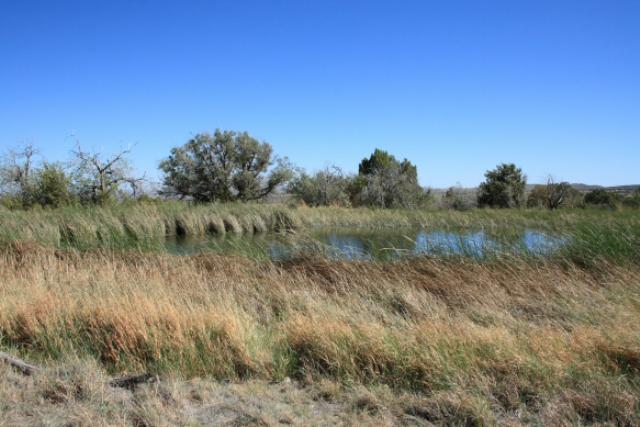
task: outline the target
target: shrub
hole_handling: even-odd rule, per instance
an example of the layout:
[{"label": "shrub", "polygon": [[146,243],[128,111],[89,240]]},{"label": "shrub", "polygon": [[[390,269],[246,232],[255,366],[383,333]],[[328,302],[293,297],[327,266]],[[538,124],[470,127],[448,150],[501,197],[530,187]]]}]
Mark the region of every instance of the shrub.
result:
[{"label": "shrub", "polygon": [[587,205],[596,206],[606,208],[616,208],[619,202],[619,197],[614,193],[609,192],[603,189],[596,189],[587,193],[584,198],[584,203]]},{"label": "shrub", "polygon": [[633,194],[625,198],[623,201],[624,206],[634,208],[640,208],[640,187],[635,190]]},{"label": "shrub", "polygon": [[51,164],[45,163],[42,169],[37,172],[33,189],[33,200],[38,204],[42,206],[58,207],[70,204],[73,199],[70,190],[70,179],[60,165],[56,164]]},{"label": "shrub", "polygon": [[529,194],[527,198],[527,208],[547,208],[551,210],[564,207],[574,208],[582,205],[582,197],[581,193],[569,184],[565,182],[559,183],[554,183],[551,179],[547,185],[536,185]]},{"label": "shrub", "polygon": [[450,209],[459,210],[467,210],[472,208],[476,206],[476,198],[474,192],[470,190],[466,190],[460,187],[450,187],[446,192],[443,197],[443,206]]},{"label": "shrub", "polygon": [[508,208],[519,207],[524,204],[525,197],[526,177],[520,168],[517,168],[515,164],[501,164],[495,169],[485,173],[486,180],[480,185],[480,189],[478,197],[478,206],[483,207],[487,206],[489,207]]},{"label": "shrub", "polygon": [[542,185],[535,185],[527,197],[527,208],[545,208],[547,203],[547,190],[546,186]]},{"label": "shrub", "polygon": [[387,208],[398,207],[409,208],[423,206],[429,201],[430,193],[419,186],[417,175],[417,167],[408,160],[399,161],[392,155],[385,151],[376,149],[370,157],[362,160],[359,166],[359,173],[352,183],[349,190],[353,205]]},{"label": "shrub", "polygon": [[310,206],[347,206],[350,204],[348,190],[350,183],[350,178],[345,175],[340,168],[334,166],[315,172],[312,176],[303,171],[299,173],[289,186],[289,192],[297,199]]}]

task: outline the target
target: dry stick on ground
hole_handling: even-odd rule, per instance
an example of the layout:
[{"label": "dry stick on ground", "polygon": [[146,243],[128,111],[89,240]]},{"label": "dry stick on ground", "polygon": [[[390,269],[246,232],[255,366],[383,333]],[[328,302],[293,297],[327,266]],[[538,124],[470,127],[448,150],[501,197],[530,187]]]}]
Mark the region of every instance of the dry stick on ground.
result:
[{"label": "dry stick on ground", "polygon": [[[118,387],[132,389],[136,386],[143,383],[155,381],[157,380],[157,376],[149,373],[145,373],[141,374],[137,374],[111,379],[108,384],[112,387]],[[23,374],[29,376],[43,370],[39,367],[28,363],[22,360],[12,356],[4,352],[0,352],[0,360],[8,364],[19,371]]]},{"label": "dry stick on ground", "polygon": [[30,375],[41,370],[39,367],[29,364],[4,352],[0,352],[0,360],[8,364],[14,368],[18,370],[25,375]]},{"label": "dry stick on ground", "polygon": [[113,387],[119,387],[128,389],[132,390],[138,385],[144,383],[157,381],[157,376],[149,373],[145,373],[141,374],[135,374],[113,379],[109,381],[109,385]]}]

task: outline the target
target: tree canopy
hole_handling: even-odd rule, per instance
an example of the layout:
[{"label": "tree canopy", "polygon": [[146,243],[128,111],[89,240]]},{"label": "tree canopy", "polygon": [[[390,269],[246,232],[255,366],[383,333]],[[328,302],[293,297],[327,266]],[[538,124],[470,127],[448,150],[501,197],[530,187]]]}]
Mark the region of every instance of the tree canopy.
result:
[{"label": "tree canopy", "polygon": [[515,164],[499,164],[496,169],[485,172],[485,181],[480,185],[478,197],[478,204],[481,208],[486,206],[491,207],[506,208],[519,207],[523,205],[525,198],[526,177],[520,168],[517,168]]},{"label": "tree canopy", "polygon": [[414,207],[424,204],[428,197],[428,193],[419,185],[417,175],[417,167],[408,160],[398,161],[394,156],[383,150],[376,149],[369,158],[364,158],[359,165],[358,174],[353,183],[350,193],[354,205],[362,205],[386,208],[395,207]]},{"label": "tree canopy", "polygon": [[[203,202],[218,201],[224,202],[233,201],[248,201],[261,199],[273,192],[278,186],[288,181],[292,177],[291,169],[285,160],[274,159],[272,147],[268,143],[259,141],[245,132],[224,131],[216,130],[213,135],[206,133],[198,134],[182,146],[172,149],[169,157],[160,164],[160,168],[164,173],[164,193]],[[276,166],[269,171],[272,165]]]}]

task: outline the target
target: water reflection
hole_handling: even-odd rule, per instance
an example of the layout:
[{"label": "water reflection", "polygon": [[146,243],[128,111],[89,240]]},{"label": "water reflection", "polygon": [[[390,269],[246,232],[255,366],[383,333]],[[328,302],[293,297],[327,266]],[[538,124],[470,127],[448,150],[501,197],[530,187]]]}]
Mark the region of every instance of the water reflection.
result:
[{"label": "water reflection", "polygon": [[452,255],[479,258],[494,254],[507,253],[524,255],[548,256],[568,242],[565,238],[536,230],[528,229],[502,236],[493,236],[482,230],[467,230],[453,231],[420,229],[414,230],[365,232],[349,230],[325,230],[302,236],[284,236],[269,234],[250,236],[230,236],[222,238],[175,240],[167,242],[167,250],[176,254],[191,254],[211,250],[219,252],[238,254],[281,260],[303,255],[321,255],[331,258],[349,260],[391,260],[414,255],[439,256],[443,257]]},{"label": "water reflection", "polygon": [[565,237],[555,236],[532,230],[526,230],[523,235],[522,242],[527,251],[543,255],[550,254],[566,244],[568,239]]},{"label": "water reflection", "polygon": [[527,229],[517,236],[493,237],[484,231],[468,231],[418,230],[411,233],[391,233],[387,232],[365,233],[358,233],[338,231],[320,234],[315,237],[326,243],[329,248],[329,253],[334,257],[350,260],[395,259],[403,256],[414,255],[447,256],[455,255],[479,258],[492,254],[504,253],[540,255],[549,255],[566,243],[565,239],[539,231]]},{"label": "water reflection", "polygon": [[414,252],[421,254],[447,254],[478,256],[483,256],[485,247],[489,247],[493,248],[494,245],[492,240],[487,238],[486,234],[482,231],[463,233],[458,233],[438,231],[432,231],[428,232],[422,231],[418,233]]}]

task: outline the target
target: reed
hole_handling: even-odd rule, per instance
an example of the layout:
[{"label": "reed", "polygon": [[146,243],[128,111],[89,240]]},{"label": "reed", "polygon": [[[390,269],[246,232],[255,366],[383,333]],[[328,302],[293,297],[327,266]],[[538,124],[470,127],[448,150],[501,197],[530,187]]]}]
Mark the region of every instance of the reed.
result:
[{"label": "reed", "polygon": [[71,207],[55,210],[12,211],[0,210],[0,244],[18,241],[29,241],[60,248],[69,247],[83,250],[95,248],[130,250],[147,250],[163,249],[166,238],[217,236],[228,234],[241,235],[296,231],[303,235],[314,228],[341,228],[381,230],[409,227],[449,231],[480,230],[502,241],[517,238],[526,228],[543,231],[564,237],[569,244],[557,256],[582,265],[588,265],[598,258],[617,263],[640,263],[640,217],[635,210],[617,211],[576,209],[555,211],[521,210],[475,210],[463,212],[436,210],[391,210],[289,207],[282,205],[252,204],[221,204],[195,205],[183,202],[129,204],[107,207]]}]

